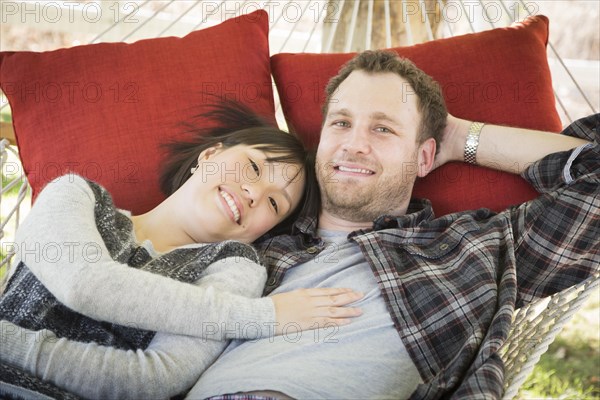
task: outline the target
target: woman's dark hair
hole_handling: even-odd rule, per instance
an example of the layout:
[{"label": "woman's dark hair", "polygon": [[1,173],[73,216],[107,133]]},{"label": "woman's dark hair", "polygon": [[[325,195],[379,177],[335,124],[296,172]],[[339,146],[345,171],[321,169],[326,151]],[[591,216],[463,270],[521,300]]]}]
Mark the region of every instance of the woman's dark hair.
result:
[{"label": "woman's dark hair", "polygon": [[[159,180],[161,190],[168,196],[181,187],[191,176],[191,169],[198,164],[198,158],[201,152],[220,143],[225,148],[241,145],[251,146],[275,156],[266,159],[270,162],[279,162],[302,165],[306,180],[303,197],[297,209],[287,218],[269,232],[284,233],[299,215],[317,215],[320,204],[320,197],[315,172],[314,154],[310,153],[296,135],[281,130],[259,116],[247,107],[233,100],[221,100],[208,112],[193,116],[190,120],[182,123],[184,139],[174,141],[164,144],[167,154]],[[296,179],[295,175],[289,179]]]}]

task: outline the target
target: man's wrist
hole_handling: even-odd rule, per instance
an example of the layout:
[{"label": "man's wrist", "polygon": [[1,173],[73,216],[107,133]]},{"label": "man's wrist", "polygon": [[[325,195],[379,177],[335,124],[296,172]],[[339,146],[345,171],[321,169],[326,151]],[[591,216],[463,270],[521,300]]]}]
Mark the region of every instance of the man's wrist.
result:
[{"label": "man's wrist", "polygon": [[479,139],[481,131],[485,124],[481,122],[472,122],[469,126],[464,146],[463,154],[464,162],[472,164],[477,164],[477,152],[479,145]]}]

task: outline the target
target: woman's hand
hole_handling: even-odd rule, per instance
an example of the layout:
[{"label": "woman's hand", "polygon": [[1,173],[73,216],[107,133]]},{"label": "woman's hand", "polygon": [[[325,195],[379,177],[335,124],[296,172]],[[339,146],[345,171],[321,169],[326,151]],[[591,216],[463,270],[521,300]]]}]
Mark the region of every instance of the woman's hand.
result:
[{"label": "woman's hand", "polygon": [[275,306],[276,318],[276,325],[275,334],[279,335],[291,325],[302,330],[309,330],[334,325],[348,325],[352,318],[362,314],[361,308],[349,307],[345,306],[362,298],[364,294],[345,288],[313,288],[309,289],[300,289],[271,296]]}]

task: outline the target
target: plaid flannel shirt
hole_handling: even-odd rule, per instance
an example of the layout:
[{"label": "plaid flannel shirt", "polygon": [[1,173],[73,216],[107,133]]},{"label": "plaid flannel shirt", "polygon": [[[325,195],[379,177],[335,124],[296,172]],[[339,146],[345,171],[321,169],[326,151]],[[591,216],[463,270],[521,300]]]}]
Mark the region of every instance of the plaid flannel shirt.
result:
[{"label": "plaid flannel shirt", "polygon": [[[411,396],[416,399],[459,398],[499,398],[502,394],[504,371],[498,350],[507,338],[515,308],[578,283],[600,268],[600,114],[576,121],[561,133],[584,138],[593,142],[570,151],[551,154],[527,168],[523,175],[541,194],[536,199],[496,214],[486,209],[452,214],[435,219],[430,203],[425,200],[413,200],[406,215],[400,217],[382,216],[375,220],[372,229],[353,232],[347,237],[359,246],[375,276],[397,331],[424,381]],[[279,285],[287,271],[318,255],[325,245],[316,235],[316,217],[297,220],[292,235],[275,236],[262,241],[259,248],[270,272],[265,295]]]}]

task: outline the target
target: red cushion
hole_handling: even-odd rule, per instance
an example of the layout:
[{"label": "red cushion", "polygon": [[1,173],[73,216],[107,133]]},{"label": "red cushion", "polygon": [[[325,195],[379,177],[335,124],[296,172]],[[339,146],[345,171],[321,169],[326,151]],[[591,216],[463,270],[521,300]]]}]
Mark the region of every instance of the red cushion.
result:
[{"label": "red cushion", "polygon": [[132,44],[106,43],[82,46],[48,52],[0,52],[0,85],[10,103],[16,137],[25,171],[36,195],[46,182],[71,170],[103,184],[113,194],[117,206],[138,213],[148,211],[164,198],[158,186],[158,174],[164,154],[159,145],[181,132],[180,122],[189,118],[192,114],[203,113],[214,99],[204,93],[219,95],[238,100],[275,122],[274,105],[270,73],[268,41],[268,15],[263,11],[257,11],[203,30],[193,32],[182,38],[172,37],[142,40]]},{"label": "red cushion", "polygon": [[[413,46],[394,48],[400,55],[408,58],[439,82],[443,89],[449,112],[458,117],[491,123],[560,132],[562,126],[555,105],[546,53],[548,34],[548,19],[541,15],[509,27],[433,41]],[[534,198],[537,194],[530,185],[518,176],[460,163],[448,163],[417,182],[413,196],[431,199],[437,215],[468,209],[486,207],[496,210]],[[327,82],[353,54],[278,54],[271,57],[271,66],[282,104],[282,108],[290,128],[298,133],[311,145],[318,143],[321,121],[321,107],[325,98],[324,88]]]}]

